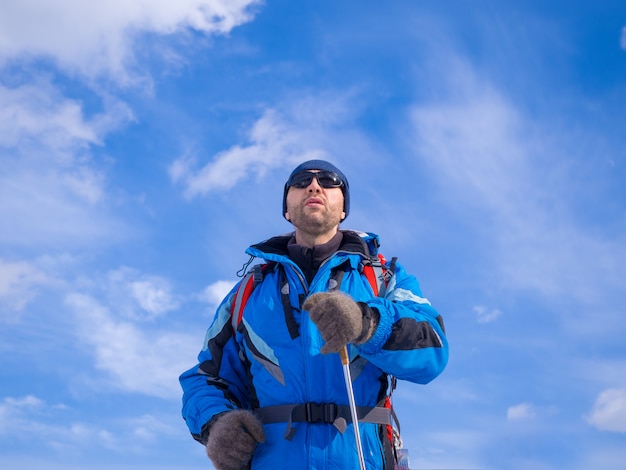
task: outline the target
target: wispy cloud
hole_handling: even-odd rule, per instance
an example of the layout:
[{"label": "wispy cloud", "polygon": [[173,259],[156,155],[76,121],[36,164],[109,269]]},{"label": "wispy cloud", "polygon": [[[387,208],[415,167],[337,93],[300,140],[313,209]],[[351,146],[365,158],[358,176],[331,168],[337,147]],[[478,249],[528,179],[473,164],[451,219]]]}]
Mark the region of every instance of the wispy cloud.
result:
[{"label": "wispy cloud", "polygon": [[598,384],[598,388],[603,389],[622,389],[626,390],[626,374],[623,373],[626,371],[626,358],[623,354],[614,356],[607,356],[603,361],[599,361],[594,357],[588,357],[580,358],[576,363],[574,371],[579,379],[583,377],[588,379],[592,379],[594,384]]},{"label": "wispy cloud", "polygon": [[174,294],[173,289],[169,281],[162,277],[144,274],[134,269],[127,267],[121,267],[109,272],[107,276],[108,284],[105,289],[108,304],[126,317],[134,320],[149,319],[154,319],[178,308],[181,300]]},{"label": "wispy cloud", "polygon": [[14,147],[26,145],[33,139],[41,146],[55,151],[50,157],[62,159],[72,157],[72,152],[100,142],[101,136],[96,122],[87,122],[84,117],[81,104],[75,100],[64,98],[54,86],[48,80],[40,79],[33,83],[14,87],[0,86],[0,121],[3,125],[0,131],[0,145],[7,147]]},{"label": "wispy cloud", "polygon": [[555,405],[539,405],[529,402],[523,402],[516,405],[509,406],[506,411],[506,419],[510,426],[514,428],[521,426],[517,429],[523,429],[526,431],[533,430],[538,433],[546,432],[553,424],[552,420],[554,416],[560,413],[559,408]]},{"label": "wispy cloud", "polygon": [[620,45],[622,49],[626,50],[626,26],[622,28],[621,32],[620,41]]},{"label": "wispy cloud", "polygon": [[38,398],[32,395],[28,395],[20,398],[8,397],[4,397],[0,405],[0,435],[13,432],[16,423],[24,413],[26,413],[31,410],[41,409],[45,404]]},{"label": "wispy cloud", "polygon": [[206,302],[211,306],[216,308],[234,286],[237,281],[231,281],[219,280],[207,286],[200,295],[200,299]]},{"label": "wispy cloud", "polygon": [[599,394],[590,412],[586,417],[587,422],[600,430],[626,433],[626,389],[608,389]]},{"label": "wispy cloud", "polygon": [[81,441],[85,443],[93,436],[103,435],[103,431],[84,424],[74,423],[56,424],[55,420],[64,415],[67,420],[68,410],[66,406],[58,404],[51,404],[33,395],[18,397],[4,397],[0,403],[0,434],[7,438],[20,440],[27,439],[34,431],[40,438],[40,443],[46,443],[53,447],[65,447],[70,443],[75,444]]},{"label": "wispy cloud", "polygon": [[37,295],[37,291],[39,287],[58,283],[59,282],[41,270],[34,264],[24,261],[11,261],[0,259],[0,304],[5,307],[0,310],[4,315],[0,314],[0,320],[14,320],[19,312]]},{"label": "wispy cloud", "polygon": [[113,314],[108,307],[89,295],[78,293],[67,294],[66,302],[75,315],[78,338],[93,351],[96,368],[107,374],[101,379],[113,389],[159,397],[172,398],[180,394],[179,386],[175,378],[184,370],[189,367],[188,359],[195,356],[198,348],[197,338],[190,335],[168,332],[161,329],[140,328],[131,321],[121,319]]},{"label": "wispy cloud", "polygon": [[[69,0],[61,0],[46,5],[29,2],[0,4],[0,153],[3,163],[0,174],[0,241],[16,245],[37,246],[41,248],[77,246],[94,241],[122,239],[128,231],[119,217],[114,216],[110,201],[108,171],[113,162],[94,158],[93,148],[102,145],[106,137],[135,119],[128,105],[106,90],[112,84],[131,85],[144,71],[136,59],[136,48],[143,45],[137,41],[146,34],[161,37],[195,30],[207,34],[225,34],[254,17],[257,0],[185,0],[178,2],[132,0],[127,2],[85,4]],[[53,72],[45,73],[32,64],[53,65],[53,70],[74,78],[96,91],[94,96],[103,111],[89,113],[81,101],[65,96],[64,91],[53,78]]]},{"label": "wispy cloud", "polygon": [[533,419],[537,416],[537,412],[535,406],[529,403],[523,403],[516,405],[512,406],[507,409],[507,421],[521,421]]},{"label": "wispy cloud", "polygon": [[420,164],[425,164],[437,182],[456,217],[482,237],[483,243],[476,247],[482,254],[483,270],[495,269],[501,287],[520,292],[529,292],[554,302],[562,302],[566,297],[597,309],[610,296],[616,295],[625,275],[626,255],[623,237],[591,231],[575,217],[579,205],[587,203],[585,194],[575,190],[586,183],[585,175],[577,168],[557,166],[550,162],[571,160],[577,151],[569,135],[562,135],[547,122],[543,127],[529,117],[505,94],[467,64],[453,61],[450,69],[443,74],[458,78],[439,85],[449,91],[449,100],[415,105],[412,113],[415,149]]},{"label": "wispy cloud", "polygon": [[141,33],[153,33],[159,35],[170,35],[191,28],[207,34],[226,34],[235,27],[252,19],[254,15],[251,7],[259,2],[255,0],[183,0],[176,2],[139,0],[86,3],[69,0],[61,0],[53,3],[19,2],[3,2],[0,7],[0,67],[8,61],[27,61],[36,58],[51,59],[61,69],[88,77],[106,75],[120,82],[127,82],[132,79],[129,69],[135,66],[134,38]]},{"label": "wispy cloud", "polygon": [[73,421],[73,410],[66,405],[49,403],[33,394],[20,397],[3,397],[0,402],[0,437],[15,442],[30,442],[33,433],[37,434],[40,445],[48,448],[48,452],[58,452],[63,454],[85,452],[100,448],[121,452],[139,452],[147,446],[158,444],[161,439],[177,435],[180,430],[168,422],[149,414],[137,416],[127,416],[122,419],[102,420],[96,424],[88,421]]},{"label": "wispy cloud", "polygon": [[211,161],[200,168],[195,168],[195,159],[185,156],[174,161],[170,167],[170,176],[174,182],[183,184],[185,195],[189,198],[203,195],[209,192],[229,189],[247,177],[254,175],[260,178],[269,170],[309,159],[324,157],[325,151],[315,141],[314,137],[320,125],[319,116],[303,115],[297,116],[292,112],[286,117],[282,112],[274,109],[268,109],[254,124],[249,132],[248,138],[250,142],[247,146],[236,145],[214,156]]},{"label": "wispy cloud", "polygon": [[502,313],[500,309],[494,308],[491,309],[484,306],[480,305],[474,307],[473,310],[477,317],[477,321],[480,323],[490,323],[496,320]]},{"label": "wispy cloud", "polygon": [[148,312],[151,316],[158,316],[177,308],[177,304],[172,297],[170,290],[170,286],[163,280],[157,278],[155,279],[146,279],[133,282],[130,286],[133,296],[144,311]]},{"label": "wispy cloud", "polygon": [[20,244],[53,243],[65,239],[74,242],[78,239],[111,234],[116,231],[104,225],[113,222],[104,206],[106,180],[104,166],[93,158],[91,147],[99,145],[108,133],[128,123],[133,115],[124,104],[113,100],[106,100],[104,112],[87,117],[80,102],[63,96],[46,78],[32,83],[15,87],[0,86],[0,153],[3,163],[0,173],[0,241]]},{"label": "wispy cloud", "polygon": [[189,151],[173,161],[169,168],[169,176],[174,183],[182,186],[184,194],[189,199],[205,195],[212,192],[227,191],[248,178],[262,179],[272,170],[291,166],[309,159],[324,158],[334,161],[341,159],[348,162],[353,156],[362,162],[372,151],[363,132],[357,130],[354,122],[362,105],[358,90],[303,92],[287,96],[271,107],[265,108],[258,119],[251,124],[245,136],[244,143],[235,145],[207,158],[194,151]]},{"label": "wispy cloud", "polygon": [[482,430],[457,428],[451,431],[440,431],[418,432],[415,436],[404,432],[403,435],[404,447],[410,450],[409,455],[411,466],[422,468],[471,469],[485,468],[484,460],[480,455],[480,450],[486,446],[489,438]]}]

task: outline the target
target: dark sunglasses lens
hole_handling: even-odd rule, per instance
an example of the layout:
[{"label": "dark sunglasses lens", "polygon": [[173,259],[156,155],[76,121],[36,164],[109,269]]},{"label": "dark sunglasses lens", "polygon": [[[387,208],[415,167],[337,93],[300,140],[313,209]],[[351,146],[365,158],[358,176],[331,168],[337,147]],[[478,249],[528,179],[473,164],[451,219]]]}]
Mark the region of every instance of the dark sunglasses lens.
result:
[{"label": "dark sunglasses lens", "polygon": [[289,185],[290,186],[298,188],[305,188],[309,186],[313,180],[314,174],[309,172],[303,172],[297,174],[293,176],[291,181]]},{"label": "dark sunglasses lens", "polygon": [[342,182],[338,175],[332,172],[321,172],[317,174],[317,179],[319,183],[322,187],[327,188],[341,187],[343,183]]}]

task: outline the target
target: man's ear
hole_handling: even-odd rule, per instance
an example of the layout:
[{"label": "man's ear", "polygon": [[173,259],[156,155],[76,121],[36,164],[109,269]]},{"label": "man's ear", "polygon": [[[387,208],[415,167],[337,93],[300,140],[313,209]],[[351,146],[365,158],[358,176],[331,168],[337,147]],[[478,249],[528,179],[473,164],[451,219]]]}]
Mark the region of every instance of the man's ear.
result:
[{"label": "man's ear", "polygon": [[286,219],[286,220],[290,221],[290,217],[289,212],[285,212],[284,216]]},{"label": "man's ear", "polygon": [[342,212],[341,217],[341,219],[339,220],[343,221],[346,217],[346,213],[344,212]]}]

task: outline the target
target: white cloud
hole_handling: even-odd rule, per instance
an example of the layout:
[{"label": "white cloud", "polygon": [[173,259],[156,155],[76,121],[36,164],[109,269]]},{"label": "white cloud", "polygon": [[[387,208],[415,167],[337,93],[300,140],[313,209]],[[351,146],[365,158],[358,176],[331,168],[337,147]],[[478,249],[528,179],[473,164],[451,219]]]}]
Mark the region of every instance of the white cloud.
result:
[{"label": "white cloud", "polygon": [[599,394],[589,414],[586,418],[587,422],[593,426],[601,430],[615,432],[626,433],[626,389],[608,389]]},{"label": "white cloud", "polygon": [[236,145],[225,151],[219,153],[207,164],[198,170],[193,170],[194,160],[186,156],[175,160],[170,167],[170,176],[174,182],[182,182],[185,187],[185,195],[190,198],[203,195],[209,192],[229,189],[251,174],[255,174],[260,178],[268,170],[303,160],[323,157],[324,152],[308,145],[313,145],[313,141],[300,126],[299,122],[290,122],[274,110],[267,110],[253,126],[249,133],[250,145],[244,146]]},{"label": "white cloud", "polygon": [[10,262],[0,258],[0,305],[3,304],[9,308],[0,310],[8,316],[4,320],[10,320],[9,314],[9,310],[17,312],[23,309],[37,294],[38,286],[49,285],[57,282],[31,263],[23,261]]},{"label": "white cloud", "polygon": [[37,80],[30,84],[11,88],[0,85],[0,152],[3,162],[0,173],[0,241],[22,244],[53,243],[61,240],[76,244],[77,239],[89,239],[123,232],[119,224],[113,220],[104,207],[106,178],[102,166],[91,157],[91,147],[100,144],[107,133],[125,124],[132,119],[132,114],[124,104],[108,98],[104,102],[106,110],[89,118],[84,115],[82,103],[62,96],[57,88],[47,80]]},{"label": "white cloud", "polygon": [[[411,135],[419,165],[435,179],[451,209],[483,242],[473,250],[481,255],[482,268],[504,287],[561,303],[566,298],[586,307],[567,312],[564,321],[574,329],[590,323],[582,320],[580,316],[595,313],[620,292],[626,272],[626,251],[623,237],[591,230],[577,221],[577,196],[584,202],[592,187],[588,182],[590,175],[581,168],[566,168],[554,162],[585,162],[569,133],[564,134],[533,117],[527,117],[506,95],[466,64],[453,64],[440,76],[457,77],[441,83],[445,90],[438,96],[448,96],[445,100],[417,105],[413,108]],[[613,330],[612,322],[606,322],[608,329]],[[578,191],[580,186],[585,186],[587,192]]]},{"label": "white cloud", "polygon": [[80,101],[66,97],[50,76],[41,76],[31,62],[43,59],[93,88],[93,78],[106,78],[102,83],[131,83],[133,79],[135,47],[145,47],[137,41],[144,34],[162,36],[186,31],[190,28],[209,34],[226,34],[234,27],[252,19],[255,0],[182,0],[178,2],[138,0],[93,1],[59,0],[44,3],[27,0],[21,2],[0,2],[0,71],[11,69],[20,72],[11,83],[5,79],[0,84],[0,154],[3,164],[0,170],[0,242],[33,246],[75,246],[97,240],[114,241],[124,237],[129,230],[112,211],[112,203],[107,192],[107,171],[112,162],[97,160],[92,153],[94,147],[102,145],[106,136],[134,119],[128,106],[101,89],[96,96],[104,111],[89,114]]},{"label": "white cloud", "polygon": [[111,131],[119,128],[133,119],[132,113],[126,104],[109,96],[103,96],[104,111],[87,118],[83,109],[83,105],[80,101],[63,96],[58,87],[52,84],[49,78],[35,77],[31,82],[12,87],[0,84],[0,147],[13,148],[26,148],[30,152],[23,152],[26,156],[35,149],[45,149],[46,159],[68,164],[75,163],[77,157],[85,158],[80,153],[91,146],[101,144],[104,136]]},{"label": "white cloud", "polygon": [[602,358],[585,356],[578,358],[575,363],[576,380],[584,380],[594,384],[600,388],[626,389],[626,374],[623,373],[626,371],[626,357],[611,357],[607,356]]},{"label": "white cloud", "polygon": [[358,106],[353,98],[354,93],[348,92],[344,94],[332,93],[323,93],[316,95],[302,95],[264,111],[260,118],[252,125],[247,135],[248,145],[235,145],[213,156],[210,162],[197,169],[197,158],[193,155],[184,155],[177,159],[170,165],[169,172],[172,181],[183,185],[186,197],[191,198],[212,192],[228,190],[251,175],[261,178],[270,170],[299,163],[307,159],[328,158],[327,153],[344,156],[346,144],[355,155],[360,155],[356,149],[363,147],[363,136],[350,131],[349,126]]},{"label": "white cloud", "polygon": [[108,308],[92,297],[84,294],[73,293],[66,296],[66,303],[75,311],[75,322],[79,339],[94,352],[96,368],[105,372],[108,376],[110,386],[129,392],[173,399],[181,394],[177,381],[172,379],[188,368],[190,359],[197,357],[197,338],[187,335],[152,329],[139,328],[131,322],[117,319]]},{"label": "white cloud", "polygon": [[70,424],[60,425],[51,423],[54,417],[64,413],[67,408],[63,405],[52,405],[33,395],[27,395],[22,397],[4,397],[0,403],[0,436],[7,438],[30,439],[34,433],[38,436],[41,442],[54,445],[58,445],[59,440],[75,439],[78,435],[82,434],[85,442],[87,442],[87,434],[79,431],[85,427],[77,424]]},{"label": "white cloud", "polygon": [[535,406],[529,403],[522,403],[517,405],[509,407],[507,410],[507,421],[523,421],[533,419],[537,416],[537,411]]},{"label": "white cloud", "polygon": [[414,124],[416,149],[422,159],[437,170],[438,177],[444,179],[445,183],[456,188],[456,193],[463,193],[477,202],[485,203],[502,213],[508,213],[512,204],[523,204],[527,197],[519,183],[528,180],[531,171],[525,150],[527,146],[520,139],[520,117],[512,104],[487,82],[483,82],[466,66],[458,65],[459,71],[450,71],[451,75],[468,77],[465,83],[454,82],[450,84],[452,97],[449,101],[415,107],[412,114]]},{"label": "white cloud", "polygon": [[158,316],[177,308],[178,304],[173,298],[170,285],[167,281],[159,278],[151,278],[132,282],[130,286],[134,298],[143,310],[154,316]]},{"label": "white cloud", "polygon": [[103,285],[110,306],[123,316],[133,320],[154,319],[178,308],[180,301],[174,293],[170,281],[162,277],[142,273],[135,269],[127,267],[122,267],[108,272],[107,277],[108,283]]},{"label": "white cloud", "polygon": [[348,160],[352,156],[362,158],[368,150],[363,135],[355,131],[351,125],[359,107],[353,91],[342,93],[299,94],[266,110],[250,127],[247,137],[248,144],[237,144],[213,156],[210,161],[197,168],[199,158],[190,152],[176,159],[169,167],[170,178],[174,182],[182,185],[186,197],[191,198],[204,195],[210,192],[229,190],[248,177],[263,178],[266,173],[274,169],[294,165],[308,159],[329,158],[328,154]]},{"label": "white cloud", "polygon": [[208,303],[212,306],[217,307],[234,286],[237,281],[227,281],[221,280],[213,283],[206,287],[203,291],[200,297],[204,301]]},{"label": "white cloud", "polygon": [[8,415],[12,415],[21,410],[27,408],[37,408],[42,406],[43,402],[38,398],[32,395],[28,395],[20,398],[9,397],[5,397],[0,404],[0,416],[4,418],[0,420],[0,423],[4,423],[5,420]]},{"label": "white cloud", "polygon": [[23,422],[23,415],[36,410],[41,409],[44,404],[42,400],[32,395],[28,395],[20,398],[6,397],[0,403],[0,435],[11,433],[22,426],[15,426]]},{"label": "white cloud", "polygon": [[49,83],[43,80],[39,80],[34,83],[11,88],[0,85],[0,121],[2,125],[0,129],[0,145],[7,147],[17,147],[28,143],[31,139],[36,138],[42,146],[55,150],[53,157],[58,157],[68,151],[86,147],[90,144],[98,143],[100,139],[99,133],[93,124],[85,121],[80,102],[64,98],[59,94],[58,90]]},{"label": "white cloud", "polygon": [[[117,417],[107,425],[109,429],[102,426],[106,419],[98,418],[99,422],[72,422],[69,417],[68,407],[63,405],[53,405],[33,395],[20,397],[4,397],[0,402],[0,436],[6,439],[31,442],[33,434],[37,435],[39,444],[65,454],[69,452],[82,452],[96,448],[104,448],[122,452],[136,451],[149,444],[158,444],[163,436],[171,437],[180,434],[180,428],[149,414],[136,417],[128,416],[121,419]],[[8,468],[32,468],[29,466],[9,466]]]},{"label": "white cloud", "polygon": [[621,33],[620,41],[620,45],[622,49],[626,50],[626,26],[622,28]]},{"label": "white cloud", "polygon": [[174,2],[163,0],[98,0],[87,2],[76,0],[56,0],[52,2],[38,2],[34,0],[26,0],[18,2],[0,2],[0,67],[9,60],[25,60],[35,57],[51,58],[61,68],[91,77],[104,74],[123,82],[129,79],[128,68],[134,60],[133,39],[137,33],[153,33],[159,35],[169,35],[191,28],[209,34],[226,34],[235,27],[252,19],[253,15],[250,7],[260,2],[253,0],[181,0]]},{"label": "white cloud", "polygon": [[168,435],[170,436],[179,434],[180,430],[179,428],[171,425],[152,415],[144,415],[137,418],[132,418],[128,420],[128,429],[130,429],[133,435],[139,439],[147,441],[154,441],[159,436]]},{"label": "white cloud", "polygon": [[[402,417],[400,417],[402,424],[402,435],[404,447],[409,449],[409,456],[412,467],[428,469],[474,469],[485,468],[484,459],[481,455],[481,450],[489,446],[492,439],[482,428],[463,427],[457,425],[451,430],[441,431],[437,429],[429,429],[428,433],[423,432],[423,426],[418,426],[418,429],[411,434],[408,430],[409,424],[402,421]],[[415,421],[419,422],[417,416]],[[414,463],[419,460],[419,464]]]},{"label": "white cloud", "polygon": [[475,306],[473,309],[477,316],[478,323],[490,323],[496,320],[500,316],[502,312],[498,309],[489,309],[483,306]]}]

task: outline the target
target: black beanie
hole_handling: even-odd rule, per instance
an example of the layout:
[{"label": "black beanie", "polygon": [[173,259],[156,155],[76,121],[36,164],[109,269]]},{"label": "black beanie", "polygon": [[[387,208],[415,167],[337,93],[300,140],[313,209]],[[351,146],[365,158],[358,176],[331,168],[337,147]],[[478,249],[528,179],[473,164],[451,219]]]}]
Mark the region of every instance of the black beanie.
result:
[{"label": "black beanie", "polygon": [[300,164],[293,170],[284,186],[283,205],[283,218],[287,210],[286,200],[288,191],[290,186],[289,184],[293,176],[301,172],[311,170],[329,171],[337,174],[343,183],[341,188],[344,198],[344,205],[345,219],[349,215],[350,203],[349,184],[345,175],[339,169],[329,162],[322,160],[310,160]]}]

